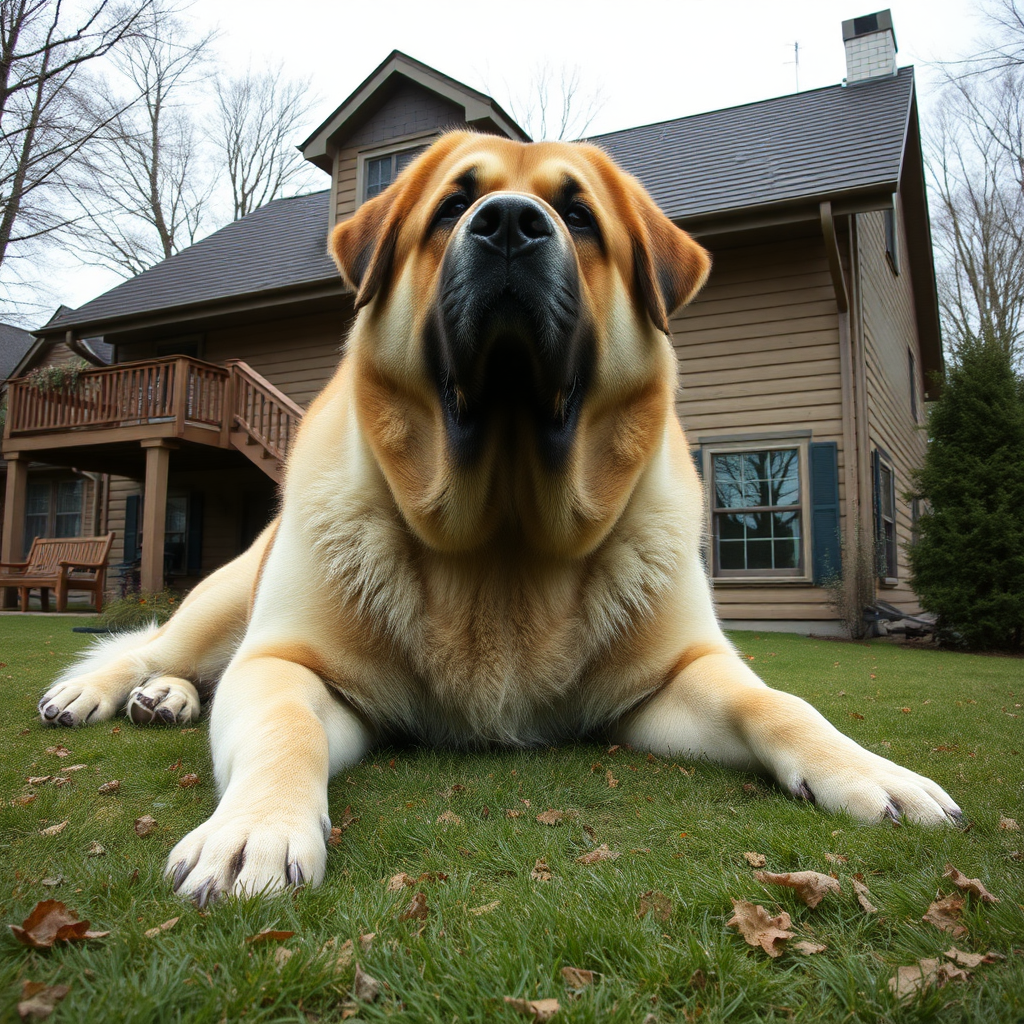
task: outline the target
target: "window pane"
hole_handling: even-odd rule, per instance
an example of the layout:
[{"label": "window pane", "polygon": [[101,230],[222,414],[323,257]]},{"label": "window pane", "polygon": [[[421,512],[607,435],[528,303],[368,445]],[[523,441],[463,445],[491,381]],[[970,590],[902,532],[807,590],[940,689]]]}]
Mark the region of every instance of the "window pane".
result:
[{"label": "window pane", "polygon": [[799,503],[799,464],[798,451],[794,449],[777,450],[771,453],[771,505],[787,505]]},{"label": "window pane", "polygon": [[799,538],[800,534],[799,525],[799,512],[792,512],[780,513],[773,513],[773,535],[776,539],[787,538]]},{"label": "window pane", "polygon": [[166,534],[179,533],[184,533],[186,529],[188,500],[186,496],[168,496],[167,505],[165,530]]},{"label": "window pane", "polygon": [[742,540],[745,538],[744,517],[736,515],[722,515],[718,516],[719,535],[722,539],[729,540]]},{"label": "window pane", "polygon": [[60,481],[57,486],[57,495],[56,510],[58,514],[69,513],[79,513],[81,509],[82,483],[79,479],[74,481]]},{"label": "window pane", "polygon": [[796,541],[782,540],[776,540],[773,545],[775,562],[774,569],[794,569],[799,567],[798,545]]},{"label": "window pane", "polygon": [[757,513],[748,517],[749,523],[747,536],[748,540],[759,539],[767,540],[772,538],[772,530],[774,515],[771,513]]},{"label": "window pane", "polygon": [[713,459],[716,494],[716,503],[717,507],[731,508],[744,507],[742,483],[742,468],[741,455],[716,455]]},{"label": "window pane", "polygon": [[772,569],[772,540],[753,540],[747,542],[747,569]]},{"label": "window pane", "polygon": [[392,181],[392,155],[387,156],[373,159],[366,161],[366,198],[371,198],[382,192]]},{"label": "window pane", "polygon": [[48,514],[51,494],[51,485],[49,481],[43,482],[30,482],[27,489],[26,504],[26,515],[31,516],[41,516],[45,518]]},{"label": "window pane", "polygon": [[744,493],[746,506],[762,506],[770,504],[770,496],[768,475],[769,471],[768,452],[753,452],[744,454],[743,461]]},{"label": "window pane", "polygon": [[894,519],[893,496],[893,479],[891,470],[883,465],[880,469],[881,491],[881,502],[882,514],[885,518]]},{"label": "window pane", "polygon": [[43,537],[47,536],[48,523],[48,517],[44,515],[42,516],[26,516],[25,525],[25,540],[23,552],[23,557],[27,557],[33,541],[37,537]]},{"label": "window pane", "polygon": [[719,556],[720,568],[724,570],[742,570],[746,568],[745,559],[745,545],[743,541],[721,541],[719,545]]}]

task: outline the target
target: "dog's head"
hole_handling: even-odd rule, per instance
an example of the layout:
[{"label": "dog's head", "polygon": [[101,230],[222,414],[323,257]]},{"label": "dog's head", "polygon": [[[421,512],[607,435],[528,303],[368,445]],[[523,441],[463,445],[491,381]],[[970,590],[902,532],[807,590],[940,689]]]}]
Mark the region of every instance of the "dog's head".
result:
[{"label": "dog's head", "polygon": [[639,183],[593,145],[553,143],[524,144],[492,136],[455,132],[443,136],[382,193],[333,231],[330,250],[354,292],[360,314],[349,341],[360,422],[392,491],[412,528],[432,547],[450,551],[476,548],[502,530],[520,532],[535,547],[552,553],[579,554],[593,547],[620,514],[641,472],[662,440],[675,386],[675,360],[666,336],[668,317],[700,289],[711,265],[705,251],[661,213]]}]

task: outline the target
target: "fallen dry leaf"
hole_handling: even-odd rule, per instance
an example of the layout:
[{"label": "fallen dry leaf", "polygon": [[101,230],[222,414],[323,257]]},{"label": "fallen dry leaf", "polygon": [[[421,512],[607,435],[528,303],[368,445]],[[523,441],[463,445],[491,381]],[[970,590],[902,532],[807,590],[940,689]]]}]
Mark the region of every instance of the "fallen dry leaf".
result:
[{"label": "fallen dry leaf", "polygon": [[246,944],[258,944],[270,942],[279,942],[295,936],[295,931],[290,931],[267,929],[245,939]]},{"label": "fallen dry leaf", "polygon": [[106,855],[106,850],[104,846],[97,841],[91,841],[86,853],[87,857],[98,857]]},{"label": "fallen dry leaf", "polygon": [[610,769],[606,771],[606,778],[607,784],[610,788],[614,788],[618,787],[619,783],[618,779],[614,777],[613,773]]},{"label": "fallen dry leaf", "polygon": [[791,944],[791,948],[807,955],[812,955],[824,952],[828,948],[826,945],[805,940],[799,940]]},{"label": "fallen dry leaf", "polygon": [[55,788],[59,788],[72,783],[72,779],[67,776],[57,776],[52,779],[52,783]]},{"label": "fallen dry leaf", "polygon": [[332,826],[327,841],[327,845],[334,847],[340,845],[343,829],[338,826]]},{"label": "fallen dry leaf", "polygon": [[293,956],[295,951],[283,946],[279,946],[275,951],[273,959],[276,968],[280,973]]},{"label": "fallen dry leaf", "polygon": [[775,917],[770,917],[764,907],[741,900],[732,900],[734,916],[726,922],[727,926],[735,926],[750,946],[758,946],[774,958],[780,956],[784,949],[784,943],[795,934],[791,931],[791,919],[788,913],[784,912]]},{"label": "fallen dry leaf", "polygon": [[753,851],[743,852],[743,856],[750,866],[757,868],[763,868],[766,864],[766,859],[764,855]]},{"label": "fallen dry leaf", "polygon": [[550,1020],[560,1009],[557,999],[528,1000],[505,996],[503,1001],[517,1012],[524,1016],[530,1017],[536,1022],[544,1022]]},{"label": "fallen dry leaf", "polygon": [[55,887],[63,884],[64,880],[63,876],[57,876],[55,877],[48,877],[40,880],[40,884],[47,887]]},{"label": "fallen dry leaf", "polygon": [[440,814],[436,820],[436,824],[453,825],[463,825],[463,819],[450,810],[446,810]]},{"label": "fallen dry leaf", "polygon": [[101,794],[106,794],[116,792],[120,789],[120,780],[111,780],[99,786],[97,791]]},{"label": "fallen dry leaf", "polygon": [[72,751],[59,744],[57,745],[46,748],[45,752],[49,754],[53,754],[61,758],[68,757]]},{"label": "fallen dry leaf", "polygon": [[353,990],[353,996],[357,1001],[366,1002],[373,1002],[378,998],[380,987],[379,981],[363,971],[359,962],[356,962]]},{"label": "fallen dry leaf", "polygon": [[410,887],[416,885],[416,879],[404,872],[400,872],[391,877],[387,883],[387,890],[390,892],[399,892],[405,887]]},{"label": "fallen dry leaf", "polygon": [[848,862],[848,856],[839,854],[834,854],[827,852],[823,855],[827,862],[834,864],[844,864]]},{"label": "fallen dry leaf", "polygon": [[988,964],[1007,959],[1004,955],[991,951],[981,954],[968,953],[953,947],[947,951],[943,955],[961,967],[974,969],[983,964]]},{"label": "fallen dry leaf", "polygon": [[998,828],[1002,830],[1013,831],[1019,831],[1019,826],[1016,820],[1011,818],[1001,816],[999,821]]},{"label": "fallen dry leaf", "polygon": [[421,892],[417,892],[406,908],[398,916],[398,921],[413,920],[426,920],[428,916],[428,907],[425,893]]},{"label": "fallen dry leaf", "polygon": [[648,890],[640,896],[640,905],[637,917],[642,918],[650,912],[656,920],[663,922],[668,921],[672,915],[673,907],[672,901],[660,891]]},{"label": "fallen dry leaf", "polygon": [[500,906],[500,900],[496,900],[491,903],[468,909],[468,912],[473,915],[478,916],[491,912]]},{"label": "fallen dry leaf", "polygon": [[822,873],[811,871],[803,871],[778,874],[762,871],[754,871],[754,878],[763,883],[792,888],[799,899],[812,909],[816,907],[829,892],[842,892],[838,880]]},{"label": "fallen dry leaf", "polygon": [[22,997],[17,1006],[19,1016],[22,1021],[36,1021],[43,1020],[50,1015],[58,1003],[64,999],[70,990],[70,986],[66,985],[48,986],[42,983],[25,980],[22,984]]},{"label": "fallen dry leaf", "polygon": [[576,861],[583,864],[590,865],[608,860],[613,860],[619,857],[620,853],[615,851],[611,851],[606,844],[601,844],[598,848],[576,858]]},{"label": "fallen dry leaf", "polygon": [[959,920],[964,904],[964,897],[954,893],[940,900],[932,902],[922,920],[931,923],[936,927],[957,937],[967,934],[967,929]]},{"label": "fallen dry leaf", "polygon": [[86,769],[88,766],[85,764],[77,764],[70,766],[65,767],[61,770],[65,773],[75,772]]},{"label": "fallen dry leaf", "polygon": [[[335,961],[334,966],[335,972],[347,968],[352,962],[354,951],[353,939],[348,939],[335,951],[336,940],[332,938],[320,948],[320,953],[328,957],[334,956]],[[371,948],[376,934],[371,932],[359,936],[360,948],[367,953]]]},{"label": "fallen dry leaf", "polygon": [[957,889],[968,893],[982,902],[989,903],[999,902],[999,899],[988,892],[980,880],[968,878],[950,863],[946,863],[943,877],[949,878]]},{"label": "fallen dry leaf", "polygon": [[879,909],[873,905],[870,900],[870,893],[868,887],[862,882],[855,878],[851,882],[858,901],[863,910],[868,914],[877,913]]},{"label": "fallen dry leaf", "polygon": [[20,806],[22,807],[27,806],[36,800],[37,796],[34,794],[26,794],[15,798],[10,801],[11,806],[14,807]]},{"label": "fallen dry leaf", "polygon": [[157,824],[154,818],[147,814],[136,819],[134,825],[134,830],[139,837],[144,837],[152,833],[155,829]]},{"label": "fallen dry leaf", "polygon": [[188,788],[196,786],[200,780],[198,775],[194,773],[188,773],[181,776],[178,781],[179,788]]},{"label": "fallen dry leaf", "polygon": [[60,823],[40,830],[39,834],[45,836],[55,836],[61,833],[68,826],[68,819]]},{"label": "fallen dry leaf", "polygon": [[31,776],[26,778],[26,782],[30,785],[38,786],[43,785],[50,781],[53,777],[51,774],[46,776]]},{"label": "fallen dry leaf", "polygon": [[896,975],[888,981],[890,990],[902,1001],[934,985],[941,987],[950,981],[963,981],[969,979],[969,974],[949,963],[943,963],[938,958],[921,959],[917,964],[898,968]]},{"label": "fallen dry leaf", "polygon": [[145,938],[153,938],[160,934],[173,928],[180,919],[180,917],[175,917],[166,921],[159,925],[149,929],[144,932]]},{"label": "fallen dry leaf", "polygon": [[88,931],[90,922],[86,920],[79,920],[77,914],[60,901],[54,900],[39,901],[21,926],[8,925],[16,938],[24,945],[38,949],[51,948],[55,942],[62,941],[69,942],[100,938],[110,935],[109,931],[95,932]]},{"label": "fallen dry leaf", "polygon": [[562,810],[549,809],[536,816],[536,822],[546,825],[551,826],[560,824],[566,816]]},{"label": "fallen dry leaf", "polygon": [[521,817],[523,813],[522,811],[515,809],[507,809],[505,813],[506,818],[513,819]]},{"label": "fallen dry leaf", "polygon": [[594,978],[594,972],[589,970],[582,969],[570,966],[563,966],[560,971],[567,988],[575,992],[579,992],[593,984]]},{"label": "fallen dry leaf", "polygon": [[531,877],[533,880],[546,881],[550,881],[552,877],[552,872],[546,862],[546,858],[539,858],[535,860],[535,865],[531,872]]}]

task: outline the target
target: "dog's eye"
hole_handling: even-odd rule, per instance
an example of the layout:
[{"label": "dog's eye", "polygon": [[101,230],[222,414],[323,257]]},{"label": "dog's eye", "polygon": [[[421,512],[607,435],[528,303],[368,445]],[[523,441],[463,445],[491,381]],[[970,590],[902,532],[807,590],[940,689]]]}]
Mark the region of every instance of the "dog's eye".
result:
[{"label": "dog's eye", "polygon": [[439,209],[436,219],[438,222],[448,220],[454,220],[459,218],[468,209],[470,204],[467,196],[462,193],[455,193],[444,200]]},{"label": "dog's eye", "polygon": [[565,222],[571,229],[584,230],[596,230],[596,223],[592,214],[588,207],[579,201],[575,201],[569,205],[564,214],[563,218]]}]

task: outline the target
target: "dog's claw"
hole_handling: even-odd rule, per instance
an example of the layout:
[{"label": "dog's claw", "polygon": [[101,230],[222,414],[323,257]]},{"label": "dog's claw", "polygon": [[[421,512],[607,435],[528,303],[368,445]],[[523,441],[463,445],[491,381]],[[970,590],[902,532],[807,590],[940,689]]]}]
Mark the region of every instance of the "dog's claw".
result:
[{"label": "dog's claw", "polygon": [[58,715],[60,710],[57,704],[51,703],[43,710],[44,717],[48,720],[52,720]]},{"label": "dog's claw", "polygon": [[954,825],[959,827],[963,825],[963,813],[959,808],[953,807],[955,808],[945,808],[944,811],[947,816]]},{"label": "dog's claw", "polygon": [[173,723],[175,719],[174,713],[169,708],[161,707],[156,710],[156,714],[164,721],[168,723]]},{"label": "dog's claw", "polygon": [[172,873],[172,887],[174,892],[177,892],[190,871],[190,867],[185,860],[178,862],[175,866]]},{"label": "dog's claw", "polygon": [[293,861],[288,863],[286,868],[286,872],[289,883],[295,887],[299,887],[303,885],[305,881],[305,877],[301,867],[298,863]]},{"label": "dog's claw", "polygon": [[882,813],[883,820],[888,820],[897,825],[902,825],[902,810],[898,802],[894,799],[890,797]]},{"label": "dog's claw", "polygon": [[203,909],[211,902],[217,899],[219,892],[215,880],[212,876],[205,880],[193,895],[192,900],[199,909]]}]

